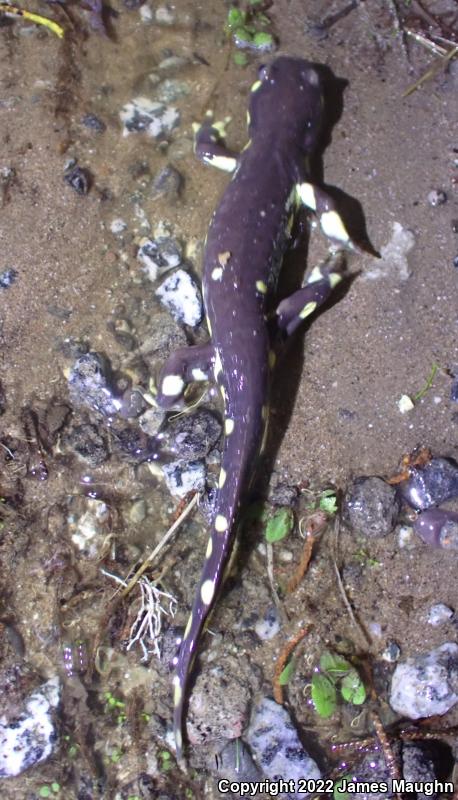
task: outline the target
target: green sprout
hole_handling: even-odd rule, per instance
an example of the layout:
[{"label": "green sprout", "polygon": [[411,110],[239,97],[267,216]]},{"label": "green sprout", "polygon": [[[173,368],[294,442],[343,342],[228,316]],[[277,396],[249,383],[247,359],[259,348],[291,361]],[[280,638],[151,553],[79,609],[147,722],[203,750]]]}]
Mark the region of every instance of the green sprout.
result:
[{"label": "green sprout", "polygon": [[173,765],[171,760],[171,756],[170,751],[164,750],[159,753],[159,755],[162,763],[161,764],[160,769],[165,772],[171,769]]},{"label": "green sprout", "polygon": [[316,712],[323,718],[328,718],[332,716],[337,708],[339,691],[343,700],[354,705],[361,705],[366,700],[366,689],[357,671],[347,659],[330,651],[325,651],[320,658],[319,671],[315,672],[312,678],[311,695]]},{"label": "green sprout", "polygon": [[105,713],[116,713],[116,720],[117,724],[121,725],[126,721],[125,706],[125,702],[124,702],[117,698],[110,692],[106,691],[104,694],[105,702]]},{"label": "green sprout", "polygon": [[61,787],[58,782],[53,781],[50,785],[42,785],[38,791],[38,796],[41,798],[48,798],[53,796],[51,795],[57,795],[60,791]]},{"label": "green sprout", "polygon": [[[273,35],[269,32],[262,29],[270,26],[270,20],[257,6],[261,6],[264,0],[247,0],[246,8],[244,9],[234,5],[230,7],[226,18],[225,29],[226,34],[231,37],[238,48],[245,49],[250,49],[254,51],[271,51],[275,49],[275,41]],[[234,57],[234,62],[242,67],[246,64],[246,60],[238,59]]]},{"label": "green sprout", "polygon": [[290,533],[294,526],[294,516],[291,508],[283,507],[275,510],[273,514],[267,522],[265,533],[266,541],[271,544],[282,540]]},{"label": "green sprout", "polygon": [[287,685],[293,676],[295,671],[295,665],[292,659],[284,668],[280,674],[278,679],[278,683],[281,687]]}]

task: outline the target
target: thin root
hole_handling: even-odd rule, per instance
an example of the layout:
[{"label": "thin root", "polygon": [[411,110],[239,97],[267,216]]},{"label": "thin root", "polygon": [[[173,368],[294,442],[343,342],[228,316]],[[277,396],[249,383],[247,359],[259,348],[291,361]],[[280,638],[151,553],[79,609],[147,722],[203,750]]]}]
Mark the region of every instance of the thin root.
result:
[{"label": "thin root", "polygon": [[292,652],[300,641],[309,633],[312,627],[311,625],[306,625],[289,641],[285,645],[280,653],[276,663],[273,681],[273,692],[275,701],[282,706],[283,703],[283,688],[280,684],[279,680],[288,659]]}]

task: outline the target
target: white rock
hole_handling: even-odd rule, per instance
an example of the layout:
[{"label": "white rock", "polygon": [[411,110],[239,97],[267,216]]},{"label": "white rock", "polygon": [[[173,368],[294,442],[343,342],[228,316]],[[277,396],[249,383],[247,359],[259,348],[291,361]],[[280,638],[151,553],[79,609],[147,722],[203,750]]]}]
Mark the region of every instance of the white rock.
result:
[{"label": "white rock", "polygon": [[415,719],[444,714],[458,702],[458,645],[454,643],[446,643],[430,652],[408,659],[397,666],[392,677],[390,699],[390,704],[396,712],[411,719]]},{"label": "white rock", "polygon": [[190,274],[183,269],[179,269],[165,279],[156,291],[156,295],[159,299],[162,305],[168,309],[176,321],[194,327],[201,322],[203,314],[202,299],[200,291]]},{"label": "white rock", "polygon": [[181,462],[173,462],[162,466],[163,473],[166,484],[171,494],[176,497],[181,498],[185,497],[189,492],[202,491],[205,487],[205,467],[203,461],[195,461],[184,464]]},{"label": "white rock", "polygon": [[182,252],[181,247],[175,239],[165,236],[160,236],[154,239],[146,237],[141,239],[137,255],[137,259],[141,262],[148,277],[153,282],[165,272],[179,265],[182,260]]},{"label": "white rock", "polygon": [[438,603],[430,607],[427,619],[429,624],[433,626],[439,626],[453,617],[453,610],[449,607],[442,603]]},{"label": "white rock", "polygon": [[49,758],[55,748],[57,741],[57,730],[53,719],[52,710],[57,707],[60,697],[60,680],[56,676],[45,683],[25,699],[24,710],[10,717],[4,716],[0,717],[0,777],[10,777],[18,775],[27,769]]},{"label": "white rock", "polygon": [[[321,774],[316,762],[306,753],[300,741],[296,730],[285,708],[269,698],[264,698],[256,708],[248,729],[244,738],[250,746],[253,757],[265,776],[271,780],[278,780],[285,778],[296,780],[303,779],[319,779]],[[292,798],[304,798],[304,793],[293,792],[287,795]]]},{"label": "white rock", "polygon": [[106,503],[100,500],[89,498],[77,498],[81,503],[85,502],[85,509],[79,514],[79,509],[75,512],[71,511],[68,517],[69,528],[72,541],[77,548],[91,558],[95,558],[108,532],[107,527],[109,520],[109,509]]},{"label": "white rock", "polygon": [[409,230],[405,228],[398,222],[392,222],[392,234],[390,239],[381,249],[381,259],[375,264],[365,271],[364,276],[364,280],[375,280],[393,275],[402,281],[408,280],[410,273],[410,269],[408,261],[408,255],[415,245],[416,240],[414,234]]},{"label": "white rock", "polygon": [[134,99],[124,105],[120,113],[120,117],[123,124],[123,135],[126,136],[133,132],[144,132],[155,139],[168,134],[179,124],[180,118],[179,112],[175,107],[167,106],[162,103],[151,101],[148,97],[141,96]]}]

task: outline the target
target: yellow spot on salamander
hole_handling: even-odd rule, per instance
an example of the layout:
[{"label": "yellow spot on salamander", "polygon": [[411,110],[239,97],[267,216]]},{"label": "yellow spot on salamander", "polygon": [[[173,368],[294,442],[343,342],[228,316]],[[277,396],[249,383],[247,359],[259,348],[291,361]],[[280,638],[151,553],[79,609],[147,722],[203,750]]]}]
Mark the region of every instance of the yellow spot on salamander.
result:
[{"label": "yellow spot on salamander", "polygon": [[316,211],[316,204],[315,189],[312,183],[304,182],[306,183],[298,184],[296,188],[297,194],[300,200],[306,207]]},{"label": "yellow spot on salamander", "polygon": [[241,153],[242,152],[245,152],[251,145],[251,139],[249,139],[242,149]]},{"label": "yellow spot on salamander", "polygon": [[274,351],[272,349],[270,352],[269,350],[268,359],[269,366],[272,370],[274,368],[276,361],[276,355]]},{"label": "yellow spot on salamander", "polygon": [[262,80],[258,80],[254,82],[251,87],[251,92],[255,92],[259,89],[262,84]]},{"label": "yellow spot on salamander", "polygon": [[182,688],[180,684],[178,676],[175,676],[174,681],[174,692],[173,697],[174,705],[177,706],[180,704],[182,697]]},{"label": "yellow spot on salamander", "polygon": [[222,374],[223,370],[222,364],[219,352],[218,350],[215,351],[214,368],[214,374],[216,379],[218,379],[219,375]]},{"label": "yellow spot on salamander", "polygon": [[212,336],[212,330],[210,321],[207,315],[206,320],[207,326],[210,336]]},{"label": "yellow spot on salamander", "polygon": [[234,420],[229,418],[226,418],[225,423],[225,432],[226,436],[227,436],[231,435],[234,429],[235,425]]},{"label": "yellow spot on salamander", "polygon": [[163,378],[161,389],[163,395],[170,397],[175,396],[181,394],[185,384],[181,376],[177,375],[168,375]]},{"label": "yellow spot on salamander", "polygon": [[323,279],[323,275],[319,266],[315,266],[317,267],[314,267],[307,280],[307,284],[315,283]]},{"label": "yellow spot on salamander", "polygon": [[192,624],[192,614],[191,614],[188,619],[185,630],[183,636],[183,640],[185,640],[188,636],[190,632]]},{"label": "yellow spot on salamander", "polygon": [[251,119],[249,111],[246,112],[247,125],[249,126],[251,121]]},{"label": "yellow spot on salamander", "polygon": [[206,553],[206,557],[207,559],[211,557],[212,552],[213,548],[212,538],[209,538],[207,545]]},{"label": "yellow spot on salamander", "polygon": [[210,578],[202,584],[200,592],[201,597],[202,601],[205,605],[210,605],[212,601],[215,591],[215,583]]},{"label": "yellow spot on salamander", "polygon": [[215,521],[214,526],[216,531],[221,533],[226,531],[228,528],[228,522],[227,518],[220,514],[218,514],[215,519]]},{"label": "yellow spot on salamander", "polygon": [[257,281],[256,282],[256,290],[262,294],[266,294],[267,292],[267,286],[264,281],[260,280],[259,280]]},{"label": "yellow spot on salamander", "polygon": [[332,289],[340,283],[342,279],[342,275],[338,273],[330,273],[329,276],[329,282]]},{"label": "yellow spot on salamander", "polygon": [[204,160],[205,162],[222,170],[228,172],[233,172],[237,165],[237,159],[229,156],[216,155],[211,157],[205,157]]},{"label": "yellow spot on salamander", "polygon": [[321,214],[320,221],[321,227],[325,235],[332,239],[343,242],[348,243],[350,242],[350,238],[346,230],[342,220],[338,213],[335,211],[328,211]]},{"label": "yellow spot on salamander", "polygon": [[215,267],[212,272],[211,274],[212,280],[216,281],[220,281],[222,279],[223,271],[222,267]]},{"label": "yellow spot on salamander", "polygon": [[302,310],[299,315],[300,319],[304,319],[314,312],[317,306],[317,302],[316,301],[312,301],[308,303],[307,303]]},{"label": "yellow spot on salamander", "polygon": [[226,470],[222,469],[221,468],[219,476],[218,487],[221,489],[224,485],[226,481],[227,475]]},{"label": "yellow spot on salamander", "polygon": [[266,421],[268,417],[269,410],[267,406],[263,406],[262,409],[261,414],[263,422],[264,421]]}]

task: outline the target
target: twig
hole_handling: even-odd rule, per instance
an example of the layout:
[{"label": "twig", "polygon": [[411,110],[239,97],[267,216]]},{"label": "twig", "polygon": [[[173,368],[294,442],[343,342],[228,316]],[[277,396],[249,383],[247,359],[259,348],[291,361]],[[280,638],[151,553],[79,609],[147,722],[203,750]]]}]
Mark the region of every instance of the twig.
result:
[{"label": "twig", "polygon": [[281,651],[276,663],[273,681],[273,692],[275,701],[282,706],[283,703],[283,688],[280,684],[279,680],[288,659],[290,655],[297,645],[310,631],[312,626],[310,625],[306,625],[290,640],[285,645]]},{"label": "twig", "polygon": [[280,600],[275,586],[273,564],[273,547],[271,543],[267,543],[266,547],[267,567],[267,572],[275,605],[280,608]]},{"label": "twig", "polygon": [[[305,543],[299,564],[297,568],[287,584],[287,592],[292,593],[298,587],[304,576],[308,568],[311,558],[313,550],[313,546],[317,538],[317,534],[321,532],[327,524],[329,518],[324,511],[317,510],[305,521],[307,522],[305,534]],[[302,534],[301,527],[303,520],[299,521],[299,528]]]},{"label": "twig", "polygon": [[139,579],[148,568],[159,553],[174,535],[181,524],[188,516],[197,504],[199,497],[199,493],[196,492],[186,507],[175,522],[171,526],[159,543],[148,557],[144,560],[142,564],[127,584],[121,593],[121,598],[128,595]]},{"label": "twig", "polygon": [[442,58],[434,63],[420,78],[403,93],[402,97],[405,98],[409,96],[420,87],[428,80],[440,72],[446,65],[450,61],[458,54],[458,46],[455,46]]},{"label": "twig", "polygon": [[340,530],[340,521],[337,515],[335,519],[334,530],[333,555],[333,564],[338,586],[340,592],[345,606],[352,622],[363,638],[366,645],[370,647],[371,643],[370,638],[361,624],[357,619],[350,603],[343,584],[337,563],[338,541]]}]

